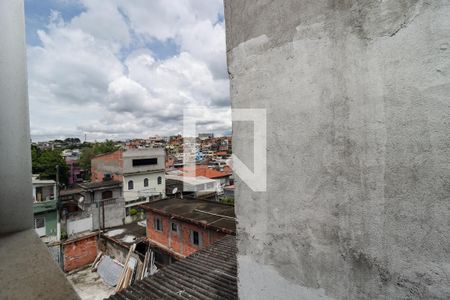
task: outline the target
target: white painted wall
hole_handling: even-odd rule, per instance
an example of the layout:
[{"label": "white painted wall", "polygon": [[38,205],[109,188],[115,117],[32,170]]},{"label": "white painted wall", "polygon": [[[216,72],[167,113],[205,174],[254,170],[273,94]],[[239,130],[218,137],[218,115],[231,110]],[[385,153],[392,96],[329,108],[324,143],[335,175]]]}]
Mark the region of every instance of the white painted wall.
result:
[{"label": "white painted wall", "polygon": [[[165,196],[165,177],[164,170],[160,172],[147,174],[132,175],[128,175],[124,176],[123,185],[123,194],[126,202],[135,200],[141,196],[150,197],[148,196],[159,195],[161,192],[163,199]],[[132,191],[128,189],[128,183],[131,179],[134,183],[134,187]],[[149,183],[148,187],[144,187],[144,179],[148,177]],[[158,176],[162,178],[161,184],[157,185],[157,180]]]},{"label": "white painted wall", "polygon": [[68,220],[67,225],[67,234],[69,235],[74,234],[85,231],[89,231],[93,229],[93,219],[91,214],[89,217],[81,219],[73,220]]}]

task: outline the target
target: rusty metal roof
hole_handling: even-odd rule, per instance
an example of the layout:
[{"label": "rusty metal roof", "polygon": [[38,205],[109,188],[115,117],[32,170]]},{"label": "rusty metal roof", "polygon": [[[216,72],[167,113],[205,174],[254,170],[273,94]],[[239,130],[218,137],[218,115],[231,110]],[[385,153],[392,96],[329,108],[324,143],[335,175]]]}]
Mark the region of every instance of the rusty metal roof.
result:
[{"label": "rusty metal roof", "polygon": [[234,236],[226,236],[224,238],[178,262],[172,264],[160,270],[154,275],[137,282],[126,289],[108,298],[114,300],[159,299],[200,299],[204,300],[215,299],[238,299],[237,290],[237,282],[236,241]]}]

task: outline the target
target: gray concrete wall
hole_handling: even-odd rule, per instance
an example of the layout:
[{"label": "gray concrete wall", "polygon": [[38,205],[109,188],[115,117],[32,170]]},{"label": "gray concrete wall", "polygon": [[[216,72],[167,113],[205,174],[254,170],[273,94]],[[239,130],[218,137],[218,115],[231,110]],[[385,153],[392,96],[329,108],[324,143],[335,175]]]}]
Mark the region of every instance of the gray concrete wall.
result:
[{"label": "gray concrete wall", "polygon": [[[125,201],[122,195],[122,191],[119,189],[113,189],[113,197],[117,200],[113,203],[106,202],[104,206],[105,222],[105,228],[108,228],[123,225],[126,216],[125,211]],[[93,223],[94,229],[98,229],[100,224],[102,224],[103,220],[103,208],[101,204],[99,209],[96,205],[97,201],[101,201],[101,191],[96,191],[94,195],[94,201],[87,210],[90,213],[92,213],[93,219]],[[100,217],[100,222],[98,221]]]},{"label": "gray concrete wall", "polygon": [[[144,172],[150,171],[165,170],[165,150],[162,148],[151,148],[147,149],[129,149],[123,152],[123,173],[127,173]],[[157,158],[157,164],[153,165],[139,166],[135,166],[133,167],[132,163],[133,159],[146,159],[148,158]]]},{"label": "gray concrete wall", "polygon": [[0,39],[0,180],[1,184],[0,191],[0,235],[13,232],[32,228],[33,222],[32,204],[31,161],[27,84],[24,15],[23,1],[4,0],[0,2],[0,26],[1,30]]},{"label": "gray concrete wall", "polygon": [[[392,0],[381,1],[359,0],[278,0],[225,0],[228,64],[231,81],[232,108],[267,108],[267,122],[268,192],[256,194],[238,179],[236,194],[239,248],[239,292],[241,299],[450,299],[450,134],[450,1]],[[252,126],[244,122],[233,124],[233,152],[252,168]]]}]

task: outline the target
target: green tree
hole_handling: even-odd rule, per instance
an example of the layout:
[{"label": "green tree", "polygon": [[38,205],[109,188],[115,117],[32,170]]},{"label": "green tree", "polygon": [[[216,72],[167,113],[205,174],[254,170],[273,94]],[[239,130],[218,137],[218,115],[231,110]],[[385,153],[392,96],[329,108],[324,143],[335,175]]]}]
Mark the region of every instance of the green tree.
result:
[{"label": "green tree", "polygon": [[106,141],[102,143],[98,143],[94,144],[94,147],[93,147],[96,154],[96,155],[101,154],[112,152],[118,149],[119,147],[114,141],[110,140],[106,140]]},{"label": "green tree", "polygon": [[221,203],[234,205],[234,197],[226,196],[224,196],[219,200]]},{"label": "green tree", "polygon": [[39,174],[41,179],[51,179],[56,180],[56,175],[57,171],[56,166],[59,166],[59,180],[60,184],[67,184],[68,178],[68,167],[64,159],[59,150],[46,150],[42,151],[35,147],[32,147],[32,170],[33,174]]},{"label": "green tree", "polygon": [[91,163],[91,159],[96,155],[93,147],[86,147],[81,150],[79,164],[82,169],[84,169],[84,179],[89,179],[90,177]]}]

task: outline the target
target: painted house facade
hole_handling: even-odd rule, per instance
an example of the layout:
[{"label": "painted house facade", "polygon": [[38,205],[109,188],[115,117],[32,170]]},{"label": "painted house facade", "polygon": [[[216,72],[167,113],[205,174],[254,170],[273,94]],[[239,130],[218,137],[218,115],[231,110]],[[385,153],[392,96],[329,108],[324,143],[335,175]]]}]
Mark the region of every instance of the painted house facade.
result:
[{"label": "painted house facade", "polygon": [[60,232],[58,221],[57,202],[57,188],[55,180],[41,180],[34,174],[32,178],[33,194],[33,203],[34,225],[36,233],[46,241],[59,240]]},{"label": "painted house facade", "polygon": [[126,211],[128,215],[131,208],[138,208],[138,205],[155,200],[165,198],[165,150],[161,148],[148,148],[144,149],[121,149],[111,153],[100,155],[92,159],[91,166],[92,182],[108,180],[118,180],[123,182],[123,196],[125,200]]},{"label": "painted house facade", "polygon": [[123,225],[125,217],[125,204],[122,193],[122,181],[110,180],[108,181],[85,183],[79,185],[79,188],[71,190],[61,191],[61,210],[62,228],[69,238],[74,235],[85,232],[89,232],[93,230],[103,229]]}]

